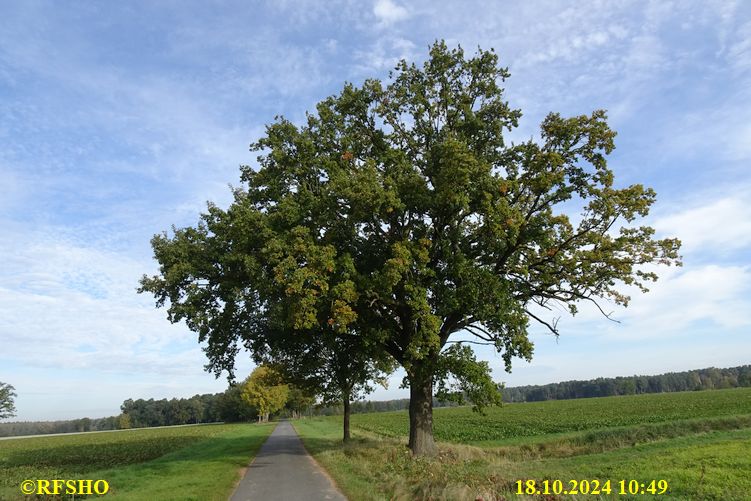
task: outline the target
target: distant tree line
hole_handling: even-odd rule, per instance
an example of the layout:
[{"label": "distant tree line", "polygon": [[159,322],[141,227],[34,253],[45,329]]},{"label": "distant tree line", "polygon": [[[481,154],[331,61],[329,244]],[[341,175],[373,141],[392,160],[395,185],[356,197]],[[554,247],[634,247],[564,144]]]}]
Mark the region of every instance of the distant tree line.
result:
[{"label": "distant tree line", "polygon": [[118,428],[135,428],[204,423],[222,421],[222,407],[224,403],[224,393],[198,395],[188,398],[177,398],[156,400],[132,399],[125,400],[121,406],[122,413],[118,418]]},{"label": "distant tree line", "polygon": [[71,420],[32,422],[20,422],[0,423],[0,436],[16,436],[42,434],[99,431],[146,427],[204,423],[222,421],[229,422],[255,420],[256,412],[241,401],[239,388],[232,386],[222,393],[197,395],[189,398],[153,400],[155,399],[128,399],[123,402],[120,415],[94,419],[86,418]]},{"label": "distant tree line", "polygon": [[[569,381],[544,385],[533,385],[502,388],[503,401],[508,403],[515,402],[570,399],[666,392],[709,390],[751,386],[751,364],[737,367],[721,369],[710,368],[650,376],[633,376]],[[360,401],[352,403],[352,413],[388,412],[409,409],[409,399],[396,399],[385,401]],[[320,415],[342,414],[341,406],[330,406],[315,409],[315,414]],[[433,407],[449,407],[458,405],[452,402],[444,402],[434,398]]]},{"label": "distant tree line", "polygon": [[[84,418],[72,420],[0,423],[0,437],[9,436],[96,431],[161,426],[218,422],[249,422],[258,420],[259,411],[243,397],[243,384],[231,385],[224,393],[196,395],[189,398],[153,400],[129,399],[123,402],[120,415],[100,418]],[[650,376],[636,376],[570,381],[545,385],[511,387],[502,389],[504,402],[524,402],[652,393],[747,387],[751,386],[751,364],[727,369],[710,368]],[[287,402],[277,415],[295,417],[318,415],[340,415],[343,411],[342,405],[313,405],[313,399],[298,389],[291,387]],[[409,399],[395,399],[386,401],[352,401],[351,413],[383,412],[409,409]],[[433,407],[457,406],[455,402],[444,402],[434,399]]]},{"label": "distant tree line", "polygon": [[710,368],[650,376],[635,376],[568,381],[543,385],[520,386],[503,389],[503,402],[542,401],[638,394],[668,392],[708,390],[751,386],[751,364],[726,369]]},{"label": "distant tree line", "polygon": [[[85,418],[72,420],[16,422],[0,423],[0,437],[11,436],[98,431],[163,426],[220,422],[250,422],[258,419],[258,410],[243,397],[243,384],[230,385],[223,393],[196,395],[190,398],[156,399],[128,399],[123,402],[120,415],[93,419]],[[314,414],[313,401],[292,387],[285,403],[275,414],[284,416],[297,417]]]},{"label": "distant tree line", "polygon": [[11,436],[18,436],[44,434],[66,433],[109,430],[117,429],[117,416],[99,418],[88,418],[88,417],[72,420],[44,421],[11,422],[5,423],[0,423],[0,437]]}]

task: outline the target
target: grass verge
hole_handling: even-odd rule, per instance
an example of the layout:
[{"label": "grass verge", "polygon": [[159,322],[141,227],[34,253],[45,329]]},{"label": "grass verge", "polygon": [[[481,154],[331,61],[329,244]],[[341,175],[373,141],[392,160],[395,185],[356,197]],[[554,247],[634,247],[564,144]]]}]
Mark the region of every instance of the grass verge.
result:
[{"label": "grass verge", "polygon": [[109,481],[110,489],[107,498],[130,500],[158,499],[163,500],[202,500],[227,499],[240,475],[240,470],[247,465],[275,425],[233,424],[134,430],[112,433],[32,438],[3,441],[0,445],[0,500],[29,500],[35,498],[21,495],[19,486],[24,479],[103,479]]},{"label": "grass verge", "polygon": [[[736,418],[693,420],[689,422],[587,432],[536,444],[488,448],[440,442],[440,455],[435,459],[412,458],[403,440],[380,436],[356,429],[352,443],[344,446],[340,442],[340,422],[335,419],[312,419],[296,422],[295,426],[309,451],[329,472],[351,500],[445,500],[600,499],[650,499],[648,495],[642,496],[616,495],[617,481],[637,479],[640,483],[663,479],[669,481],[669,496],[651,496],[656,499],[729,500],[749,499],[751,480],[746,472],[751,471],[751,429],[745,428],[747,415]],[[614,490],[612,496],[529,496],[516,494],[516,481],[526,479],[563,481],[587,479],[611,480]]]}]

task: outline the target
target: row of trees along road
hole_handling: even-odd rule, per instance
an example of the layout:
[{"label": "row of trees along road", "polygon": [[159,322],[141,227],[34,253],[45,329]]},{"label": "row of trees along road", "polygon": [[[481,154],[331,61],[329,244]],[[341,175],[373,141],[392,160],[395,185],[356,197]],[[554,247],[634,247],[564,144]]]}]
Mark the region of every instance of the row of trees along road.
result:
[{"label": "row of trees along road", "polygon": [[[639,184],[617,188],[605,157],[613,150],[615,133],[608,127],[605,111],[567,118],[551,112],[542,122],[538,138],[509,144],[504,135],[517,126],[522,112],[509,106],[500,86],[509,75],[492,50],[465,57],[464,51],[436,41],[422,67],[402,60],[384,83],[373,78],[360,85],[346,84],[340,93],[323,100],[301,125],[279,117],[250,148],[258,153],[258,168],[241,167],[242,187],[234,190],[234,202],[225,210],[210,203],[197,225],[155,236],[151,243],[161,271],[155,276],[142,278],[140,291],[154,294],[158,306],[167,306],[170,322],[185,321],[205,345],[209,370],[234,376],[234,360],[242,344],[261,362],[280,348],[282,357],[310,359],[324,344],[372,367],[399,365],[405,370],[410,393],[410,448],[415,455],[434,455],[432,401],[436,385],[443,396],[471,394],[477,408],[497,400],[487,364],[476,360],[467,339],[496,348],[509,371],[514,357],[531,360],[534,347],[527,337],[531,320],[558,334],[557,324],[546,309],[558,303],[575,315],[578,303],[610,300],[622,306],[629,303],[622,284],[642,290],[658,277],[645,264],[679,264],[679,240],[654,238],[654,229],[634,223],[647,214],[655,199],[654,191]],[[354,386],[368,383],[370,371],[349,374]],[[569,215],[576,206],[583,208],[573,224]],[[304,363],[314,373],[318,365]],[[347,389],[330,381],[327,386]]]},{"label": "row of trees along road", "polygon": [[283,408],[287,402],[289,395],[289,385],[284,382],[280,374],[272,368],[268,366],[263,365],[256,368],[242,386],[242,397],[258,411],[258,422],[268,422],[270,413],[277,412]]}]

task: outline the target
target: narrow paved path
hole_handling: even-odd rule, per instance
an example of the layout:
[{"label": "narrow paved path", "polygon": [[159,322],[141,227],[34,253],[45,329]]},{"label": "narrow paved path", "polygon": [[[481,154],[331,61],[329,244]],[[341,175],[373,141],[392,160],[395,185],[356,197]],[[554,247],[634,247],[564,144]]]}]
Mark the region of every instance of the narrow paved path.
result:
[{"label": "narrow paved path", "polygon": [[282,421],[277,426],[258,453],[229,501],[285,501],[290,500],[321,501],[326,500],[347,501],[345,497],[338,491],[304,448],[297,433],[288,421]]}]

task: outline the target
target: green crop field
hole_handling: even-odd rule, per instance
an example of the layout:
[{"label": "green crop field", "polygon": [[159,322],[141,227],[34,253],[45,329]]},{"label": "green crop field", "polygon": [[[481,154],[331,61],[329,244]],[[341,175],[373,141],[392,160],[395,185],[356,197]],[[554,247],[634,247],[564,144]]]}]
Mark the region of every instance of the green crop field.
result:
[{"label": "green crop field", "polygon": [[13,439],[0,441],[0,500],[29,500],[35,497],[21,495],[20,483],[28,479],[103,479],[109,481],[110,491],[104,498],[143,500],[189,500],[227,499],[239,475],[240,469],[246,466],[272,429],[273,425],[237,424],[233,425],[209,425],[130,430],[124,431]]},{"label": "green crop field", "polygon": [[[436,439],[451,442],[483,445],[484,442],[502,443],[507,440],[522,437],[534,437],[552,434],[655,423],[664,423],[679,420],[751,414],[751,387],[723,390],[639,395],[511,404],[487,409],[485,416],[481,415],[466,407],[458,408],[438,408],[434,410],[434,430]],[[388,412],[354,415],[352,419],[353,424],[363,430],[391,437],[407,436],[409,428],[407,412]]]},{"label": "green crop field", "polygon": [[[354,440],[350,445],[340,446],[341,419],[334,416],[301,421],[295,424],[307,447],[328,470],[351,499],[364,500],[411,499],[502,500],[545,499],[549,500],[598,499],[751,500],[751,388],[513,404],[490,409],[484,417],[467,408],[435,409],[434,426],[441,453],[436,460],[412,459],[406,447],[408,424],[406,411],[353,415]],[[570,480],[611,480],[612,494],[554,496],[517,494],[516,482],[530,480],[538,482],[560,480],[567,487]],[[664,480],[669,487],[666,494],[616,494],[620,480],[627,482],[633,480],[648,487],[651,481]]]}]

